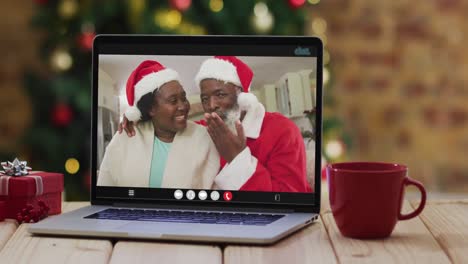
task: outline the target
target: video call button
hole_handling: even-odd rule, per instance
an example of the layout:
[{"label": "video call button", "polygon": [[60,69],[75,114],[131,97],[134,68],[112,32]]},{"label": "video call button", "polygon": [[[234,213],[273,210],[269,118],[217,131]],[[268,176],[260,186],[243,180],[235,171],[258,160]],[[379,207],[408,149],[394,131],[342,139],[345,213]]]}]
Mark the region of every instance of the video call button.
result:
[{"label": "video call button", "polygon": [[199,191],[198,196],[199,199],[202,200],[206,200],[207,198],[207,192],[203,190],[201,191]]},{"label": "video call button", "polygon": [[223,193],[223,199],[226,201],[231,201],[232,199],[232,193],[229,191],[227,191]]},{"label": "video call button", "polygon": [[194,196],[196,196],[194,191],[192,190],[188,190],[190,191],[187,191],[186,195],[187,199],[192,200],[196,197]]},{"label": "video call button", "polygon": [[211,199],[215,201],[218,200],[219,200],[220,196],[219,192],[217,191],[212,191],[210,195]]},{"label": "video call button", "polygon": [[174,195],[175,199],[180,200],[182,197],[183,199],[183,194],[182,190],[176,190],[174,193]]}]

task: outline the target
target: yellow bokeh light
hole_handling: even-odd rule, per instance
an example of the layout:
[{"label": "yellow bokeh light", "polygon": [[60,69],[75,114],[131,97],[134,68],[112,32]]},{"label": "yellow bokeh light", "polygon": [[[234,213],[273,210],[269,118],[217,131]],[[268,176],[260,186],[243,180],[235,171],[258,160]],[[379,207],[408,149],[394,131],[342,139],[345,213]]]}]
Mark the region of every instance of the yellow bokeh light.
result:
[{"label": "yellow bokeh light", "polygon": [[322,18],[318,17],[319,18],[315,18],[312,23],[312,28],[315,33],[319,35],[323,35],[326,31],[327,27],[327,25],[326,21]]},{"label": "yellow bokeh light", "polygon": [[65,164],[65,167],[66,171],[70,174],[76,174],[78,171],[80,167],[79,161],[77,159],[73,158],[68,158]]},{"label": "yellow bokeh light", "polygon": [[327,46],[327,42],[328,40],[326,35],[319,35],[318,37],[320,38],[322,42],[324,47]]},{"label": "yellow bokeh light", "polygon": [[216,12],[220,12],[223,8],[224,4],[222,0],[210,0],[209,6],[211,11]]},{"label": "yellow bokeh light", "polygon": [[328,69],[326,68],[324,68],[323,71],[323,85],[327,85],[327,84],[329,81],[330,77],[330,73]]},{"label": "yellow bokeh light", "polygon": [[54,70],[59,72],[61,71],[65,71],[69,69],[70,69],[73,64],[73,60],[70,54],[66,51],[62,49],[58,49],[52,53],[50,60],[50,63],[53,69]]},{"label": "yellow bokeh light", "polygon": [[311,4],[317,4],[321,1],[319,0],[309,0],[307,1]]},{"label": "yellow bokeh light", "polygon": [[182,22],[178,28],[177,27],[177,32],[182,34],[197,35],[203,35],[207,33],[205,29],[201,26],[192,24],[188,22]]},{"label": "yellow bokeh light", "polygon": [[156,11],[154,17],[154,22],[161,27],[167,29],[171,30],[175,29],[181,24],[182,20],[182,14],[178,11],[174,9],[170,10],[168,10]]},{"label": "yellow bokeh light", "polygon": [[272,15],[268,12],[266,15],[258,16],[253,16],[253,22],[255,29],[257,32],[262,34],[270,32],[270,31],[272,28],[274,23],[274,19]]},{"label": "yellow bokeh light", "polygon": [[255,16],[259,16],[259,17],[267,15],[269,12],[268,8],[266,4],[262,2],[258,2],[260,3],[255,4],[254,8],[254,12]]},{"label": "yellow bokeh light", "polygon": [[61,2],[58,7],[58,12],[63,18],[67,18],[67,19],[72,17],[77,13],[78,9],[78,3],[75,1],[77,0],[65,0]]},{"label": "yellow bokeh light", "polygon": [[337,159],[338,158],[343,154],[344,150],[343,146],[341,142],[337,140],[330,140],[325,146],[325,151],[328,156],[333,159]]},{"label": "yellow bokeh light", "polygon": [[182,20],[182,16],[180,12],[176,10],[172,10],[170,11],[169,11],[166,18],[167,18],[167,27],[171,29],[173,29],[180,25],[180,24]]},{"label": "yellow bokeh light", "polygon": [[324,65],[327,65],[330,61],[330,54],[328,50],[324,50],[323,57],[323,61]]}]

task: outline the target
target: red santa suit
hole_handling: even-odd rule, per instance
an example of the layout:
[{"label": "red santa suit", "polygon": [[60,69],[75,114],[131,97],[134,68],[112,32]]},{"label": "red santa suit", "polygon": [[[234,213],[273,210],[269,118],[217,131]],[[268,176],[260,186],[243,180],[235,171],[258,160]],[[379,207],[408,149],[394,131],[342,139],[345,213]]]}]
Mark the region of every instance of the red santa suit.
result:
[{"label": "red santa suit", "polygon": [[[221,161],[221,170],[215,179],[216,186],[221,189],[247,191],[290,192],[311,192],[311,188],[308,183],[306,177],[306,164],[305,149],[302,136],[297,126],[290,120],[279,113],[272,113],[266,112],[262,106],[264,117],[257,119],[252,123],[242,122],[245,134],[247,138],[246,147],[231,163],[227,163],[223,158]],[[199,123],[206,125],[205,120]]]},{"label": "red santa suit", "polygon": [[[231,82],[243,88],[245,92],[238,95],[238,104],[246,113],[242,122],[244,132],[247,138],[246,147],[230,164],[221,159],[221,170],[214,180],[218,189],[248,191],[287,192],[311,192],[312,190],[308,183],[306,175],[306,158],[304,142],[298,127],[290,120],[279,113],[272,113],[266,112],[263,106],[252,93],[248,93],[246,87],[250,87],[253,74],[248,66],[233,56],[226,57],[216,57],[209,59],[203,63],[195,79],[198,84],[204,79],[211,78]],[[206,125],[206,121],[200,121],[201,124]]]}]

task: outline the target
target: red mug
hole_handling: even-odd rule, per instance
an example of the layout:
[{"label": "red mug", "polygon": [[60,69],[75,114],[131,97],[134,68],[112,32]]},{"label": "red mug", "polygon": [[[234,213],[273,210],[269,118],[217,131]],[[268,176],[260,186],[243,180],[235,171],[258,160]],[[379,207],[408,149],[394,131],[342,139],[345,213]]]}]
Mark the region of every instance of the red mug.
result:
[{"label": "red mug", "polygon": [[[388,237],[392,232],[398,220],[407,220],[419,215],[424,208],[426,201],[426,193],[425,189],[421,183],[412,179],[407,176],[408,170],[406,166],[397,164],[377,162],[346,162],[327,165],[326,170],[328,179],[330,204],[335,221],[342,235],[348,237],[366,239],[381,238]],[[414,185],[421,191],[421,200],[417,209],[408,214],[402,214],[401,212],[404,195],[404,190],[406,185]]]}]

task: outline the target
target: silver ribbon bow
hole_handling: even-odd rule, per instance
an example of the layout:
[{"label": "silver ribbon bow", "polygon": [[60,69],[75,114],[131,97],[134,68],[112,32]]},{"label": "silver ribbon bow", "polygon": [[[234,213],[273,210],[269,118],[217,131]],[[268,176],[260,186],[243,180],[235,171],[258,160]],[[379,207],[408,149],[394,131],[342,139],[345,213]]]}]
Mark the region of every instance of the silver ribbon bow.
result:
[{"label": "silver ribbon bow", "polygon": [[30,170],[32,170],[31,168],[27,166],[27,162],[25,161],[19,161],[16,157],[13,162],[8,161],[4,162],[1,162],[1,166],[3,167],[3,171],[0,171],[0,175],[4,174],[10,176],[21,176],[28,175]]}]

